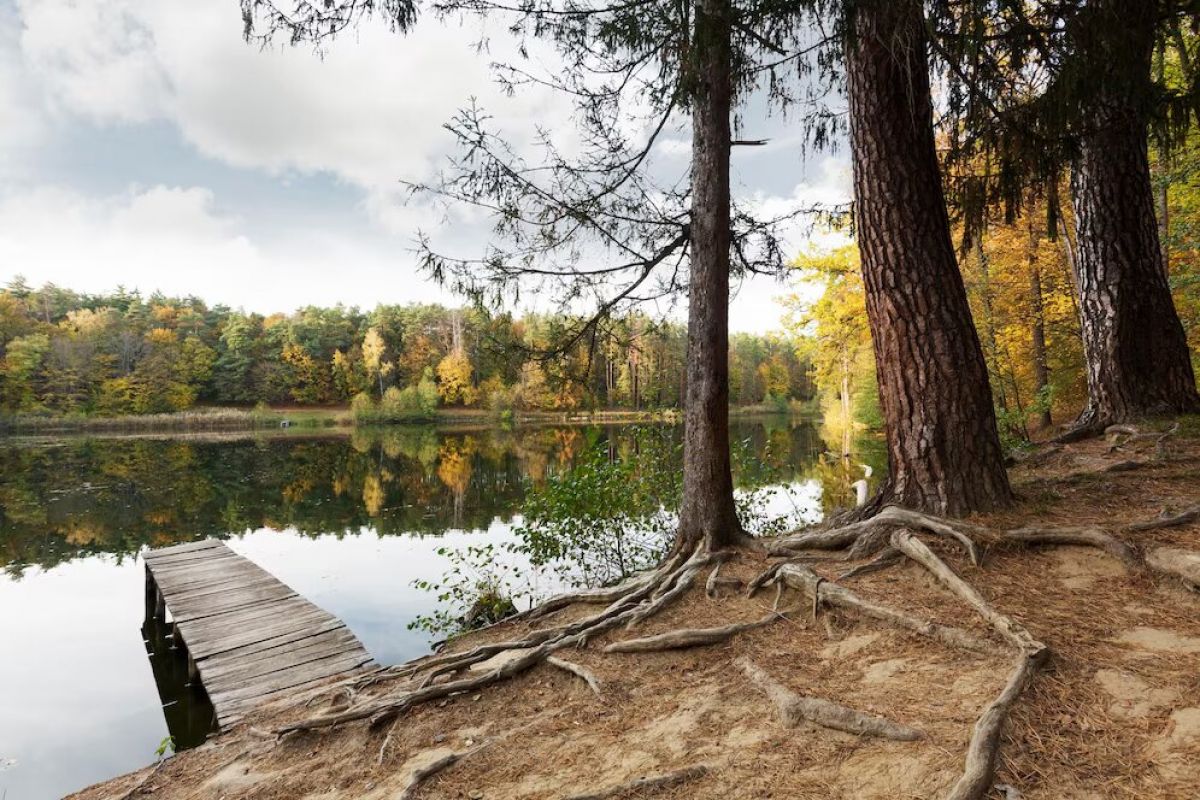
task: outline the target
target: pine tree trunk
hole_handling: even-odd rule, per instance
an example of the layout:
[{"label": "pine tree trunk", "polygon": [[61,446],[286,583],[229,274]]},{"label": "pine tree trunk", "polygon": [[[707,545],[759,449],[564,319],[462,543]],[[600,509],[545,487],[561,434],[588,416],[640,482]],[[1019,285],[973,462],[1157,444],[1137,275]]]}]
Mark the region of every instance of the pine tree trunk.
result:
[{"label": "pine tree trunk", "polygon": [[998,436],[986,366],[971,316],[963,281],[955,260],[934,143],[924,23],[919,2],[870,0],[857,6],[847,43],[847,76],[858,237],[888,443],[891,476],[880,500],[936,513],[959,515],[1006,506],[1013,500]]},{"label": "pine tree trunk", "polygon": [[1087,129],[1072,167],[1072,190],[1075,215],[1081,322],[1090,403],[1077,422],[1078,431],[1092,431],[1141,416],[1200,412],[1200,403],[1184,330],[1177,314],[1164,271],[1148,161],[1147,125],[1137,105],[1140,91],[1150,91],[1150,63],[1154,37],[1153,21],[1138,0],[1110,0],[1098,7],[1093,52],[1106,54]]},{"label": "pine tree trunk", "polygon": [[683,495],[676,548],[690,550],[702,543],[713,550],[730,545],[739,540],[741,531],[734,504],[729,445],[728,320],[730,229],[730,185],[729,180],[731,85],[730,9],[728,0],[701,0],[695,8],[693,97],[692,206],[690,225],[690,279],[684,439]]}]

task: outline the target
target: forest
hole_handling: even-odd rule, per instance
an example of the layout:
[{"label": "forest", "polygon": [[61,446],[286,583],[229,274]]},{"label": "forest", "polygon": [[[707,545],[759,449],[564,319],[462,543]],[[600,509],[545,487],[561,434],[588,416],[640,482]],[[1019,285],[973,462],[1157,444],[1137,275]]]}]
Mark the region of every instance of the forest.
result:
[{"label": "forest", "polygon": [[[530,113],[507,125],[473,96],[439,129],[455,150],[439,166],[396,177],[409,198],[486,227],[486,243],[415,231],[415,268],[466,306],[305,310],[270,318],[127,292],[100,299],[16,283],[4,293],[4,401],[10,410],[111,414],[229,403],[349,403],[360,420],[401,421],[441,407],[681,409],[625,445],[564,427],[536,459],[526,454],[537,434],[447,437],[417,427],[357,430],[340,442],[271,449],[266,436],[225,448],[34,443],[2,458],[27,477],[2,486],[23,527],[9,555],[14,575],[76,552],[124,554],[169,537],[177,505],[192,512],[185,543],[149,555],[150,572],[199,592],[173,601],[162,584],[145,595],[146,616],[162,619],[171,601],[196,611],[173,627],[185,644],[246,626],[262,584],[228,584],[235,554],[199,537],[217,523],[239,547],[260,531],[273,547],[308,532],[311,510],[330,541],[364,543],[348,585],[378,561],[390,595],[413,547],[384,564],[384,519],[434,518],[439,501],[455,526],[475,489],[502,501],[513,467],[521,472],[520,515],[437,551],[449,571],[411,581],[438,599],[449,636],[407,663],[373,664],[355,652],[330,676],[242,652],[308,625],[292,618],[216,653],[219,676],[268,680],[263,694],[218,686],[212,699],[237,713],[212,742],[81,793],[83,799],[218,792],[249,797],[690,798],[1193,798],[1200,783],[1200,495],[1200,398],[1196,378],[1200,323],[1200,7],[1195,0],[784,0],[326,0],[322,3],[240,0],[240,33],[252,49],[358,48],[371,24],[401,47],[435,47],[428,24],[481,22],[475,49],[507,96],[549,90],[572,109],[568,122]],[[846,153],[851,201],[762,203],[738,168],[744,153]],[[747,275],[794,281],[786,334],[757,338],[730,333],[730,294]],[[841,438],[816,432],[811,419],[774,418],[757,433],[738,427],[731,405],[787,407],[811,397]],[[798,225],[845,232],[846,248],[793,252],[787,233]],[[521,569],[583,550],[546,593],[533,593]],[[192,482],[166,474],[171,459],[234,463]],[[505,311],[531,294],[564,314],[513,317]],[[652,319],[644,309],[685,299],[687,323]],[[760,134],[763,108],[792,126],[778,142]],[[139,517],[124,545],[108,501]],[[98,477],[60,486],[59,463]],[[585,553],[613,554],[612,569],[590,569]],[[239,490],[240,475],[262,482],[266,499]]]},{"label": "forest", "polygon": [[[1076,237],[1071,207],[1065,203],[1048,209],[1049,195],[1033,193],[1021,213],[1009,220],[997,215],[975,239],[967,240],[961,218],[953,231],[958,248],[958,260],[986,364],[1001,437],[1014,447],[1055,426],[1069,424],[1088,398],[1075,262]],[[810,250],[797,257],[792,267],[822,288],[818,300],[807,303],[795,292],[785,299],[789,309],[788,332],[802,357],[811,362],[823,416],[832,427],[840,429],[841,421],[875,430],[881,427],[874,363],[857,246],[851,244],[831,250]],[[1200,134],[1193,127],[1172,151],[1152,150],[1149,161],[1162,237],[1163,256],[1173,300],[1186,335],[1193,365],[1200,366]],[[1058,198],[1069,195],[1066,180],[1055,188]]]},{"label": "forest", "polygon": [[[0,409],[31,414],[78,413],[100,415],[151,414],[186,410],[196,405],[251,406],[258,404],[318,406],[352,403],[357,416],[370,421],[429,418],[437,407],[482,408],[499,413],[515,410],[669,409],[681,406],[685,332],[679,324],[632,313],[610,324],[601,338],[582,340],[561,352],[548,353],[573,320],[550,314],[509,315],[431,305],[380,306],[369,312],[339,306],[263,316],[206,304],[197,298],[142,297],[136,290],[89,296],[51,285],[33,289],[18,277],[0,292]],[[736,335],[730,342],[732,404],[779,409],[813,397],[808,364],[782,332],[775,336]]]}]

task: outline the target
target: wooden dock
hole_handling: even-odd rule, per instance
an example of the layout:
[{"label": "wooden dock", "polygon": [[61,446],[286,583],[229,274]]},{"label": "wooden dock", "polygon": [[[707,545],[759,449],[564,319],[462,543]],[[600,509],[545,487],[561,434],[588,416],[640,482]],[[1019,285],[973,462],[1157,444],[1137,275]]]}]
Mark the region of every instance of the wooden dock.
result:
[{"label": "wooden dock", "polygon": [[217,726],[233,724],[256,705],[336,677],[375,667],[373,659],[344,623],[301,596],[270,573],[214,539],[155,549],[146,553],[146,614],[162,620],[169,611],[172,619],[175,645],[186,647],[191,675],[202,683],[215,710]]}]

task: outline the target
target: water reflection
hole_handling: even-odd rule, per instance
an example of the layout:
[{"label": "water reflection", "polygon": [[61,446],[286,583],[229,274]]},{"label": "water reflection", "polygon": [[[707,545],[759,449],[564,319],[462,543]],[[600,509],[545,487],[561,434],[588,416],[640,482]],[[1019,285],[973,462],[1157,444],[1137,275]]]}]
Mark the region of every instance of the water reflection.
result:
[{"label": "water reflection", "polygon": [[[30,565],[49,567],[83,556],[102,553],[130,557],[141,549],[212,536],[225,536],[262,528],[293,529],[305,535],[350,534],[369,527],[383,535],[439,534],[448,529],[484,530],[497,518],[506,520],[519,510],[526,480],[537,482],[568,467],[581,451],[606,440],[617,457],[632,445],[633,437],[619,427],[577,427],[447,433],[428,428],[357,430],[347,438],[266,438],[229,442],[98,439],[77,439],[30,447],[0,446],[0,567],[16,578]],[[744,488],[814,479],[822,485],[822,506],[845,505],[854,497],[849,484],[862,475],[856,464],[821,454],[827,449],[810,423],[782,422],[772,425],[743,423],[734,427],[738,485]]]},{"label": "water reflection", "polygon": [[[142,548],[216,536],[349,625],[380,663],[394,663],[423,653],[428,638],[406,624],[431,610],[432,598],[410,585],[415,578],[438,577],[446,567],[436,548],[511,540],[509,522],[519,513],[526,486],[567,469],[587,447],[607,447],[614,458],[633,455],[634,437],[620,426],[500,430],[385,429],[332,437],[277,436],[227,441],[80,438],[0,445],[0,765],[14,758],[17,764],[0,773],[0,792],[8,800],[53,797],[150,762],[162,738],[170,733],[182,747],[203,737],[203,694],[184,691],[186,668],[158,629],[137,630],[143,615],[143,570],[137,555]],[[851,501],[863,460],[882,474],[881,453],[867,448],[848,460],[821,454],[832,449],[808,421],[774,420],[733,425],[739,487],[788,486],[784,499],[812,518]]]},{"label": "water reflection", "polygon": [[171,624],[149,613],[143,622],[141,630],[172,746],[177,751],[202,745],[214,728],[215,711],[201,684],[190,677],[187,651],[175,644]]}]

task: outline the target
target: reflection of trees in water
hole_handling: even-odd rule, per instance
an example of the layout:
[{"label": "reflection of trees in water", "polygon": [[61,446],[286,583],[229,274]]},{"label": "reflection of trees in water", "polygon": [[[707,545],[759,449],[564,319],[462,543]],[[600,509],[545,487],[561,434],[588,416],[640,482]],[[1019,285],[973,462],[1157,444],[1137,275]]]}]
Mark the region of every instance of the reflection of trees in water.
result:
[{"label": "reflection of trees in water", "polygon": [[[352,534],[367,526],[383,534],[440,534],[449,528],[486,529],[496,517],[506,521],[519,510],[527,481],[536,483],[569,469],[581,453],[607,440],[614,457],[638,458],[630,430],[614,427],[537,428],[446,433],[427,427],[395,427],[375,431],[358,428],[346,438],[266,438],[228,442],[98,439],[70,439],[49,445],[0,448],[0,565],[14,575],[30,564],[49,566],[83,555],[99,553],[130,555],[146,544],[154,546],[210,536],[234,535],[262,527],[294,528],[303,534]],[[738,484],[745,488],[812,477],[839,483],[815,461],[822,445],[812,424],[742,422],[734,426]]]}]

